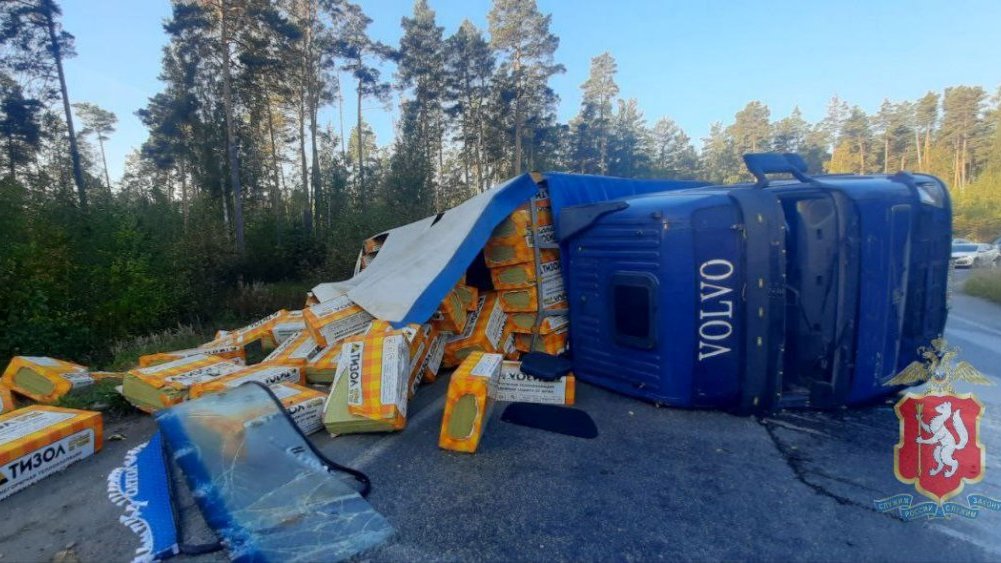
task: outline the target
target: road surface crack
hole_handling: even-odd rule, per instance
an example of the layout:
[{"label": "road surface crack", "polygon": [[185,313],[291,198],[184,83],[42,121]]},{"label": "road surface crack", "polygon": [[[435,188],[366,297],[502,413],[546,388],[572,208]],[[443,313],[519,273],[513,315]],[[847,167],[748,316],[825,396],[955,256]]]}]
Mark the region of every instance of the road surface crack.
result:
[{"label": "road surface crack", "polygon": [[878,512],[871,506],[833,492],[822,485],[811,482],[807,477],[808,472],[804,465],[805,459],[795,450],[784,444],[776,434],[776,429],[782,426],[758,417],[758,422],[765,430],[776,449],[793,473],[796,480],[813,491],[817,494],[831,499],[842,505],[856,507],[879,514],[883,514],[893,518],[892,515]]}]

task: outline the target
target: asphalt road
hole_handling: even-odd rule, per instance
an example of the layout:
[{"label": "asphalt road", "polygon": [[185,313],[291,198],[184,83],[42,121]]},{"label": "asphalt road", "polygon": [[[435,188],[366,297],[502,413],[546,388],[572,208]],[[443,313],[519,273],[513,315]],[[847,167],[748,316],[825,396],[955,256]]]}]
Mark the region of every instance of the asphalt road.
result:
[{"label": "asphalt road", "polygon": [[[394,539],[364,558],[374,560],[645,560],[649,559],[856,560],[998,560],[1001,556],[1001,513],[984,512],[975,520],[958,519],[906,523],[873,509],[873,499],[914,491],[893,476],[893,449],[899,426],[890,404],[832,412],[788,411],[763,419],[737,417],[717,412],[659,408],[581,384],[577,404],[594,418],[601,434],[594,440],[570,438],[503,423],[496,408],[477,455],[447,454],[436,447],[446,381],[424,389],[413,401],[408,428],[400,434],[339,437],[314,435],[314,442],[335,461],[365,470],[374,482],[370,502],[398,529]],[[81,561],[122,561],[130,559],[139,542],[118,520],[121,511],[107,500],[106,477],[130,448],[146,440],[155,428],[150,418],[138,416],[107,425],[106,435],[122,433],[127,439],[108,443],[101,453],[0,503],[0,561],[48,561],[68,546]],[[1001,376],[1001,307],[955,292],[946,334],[949,342],[962,348],[962,356],[996,380]],[[1001,387],[973,388],[987,407],[980,430],[987,449],[987,471],[984,481],[967,489],[1001,499]],[[193,535],[207,537],[189,500],[182,509]],[[199,560],[226,560],[220,553]]]}]

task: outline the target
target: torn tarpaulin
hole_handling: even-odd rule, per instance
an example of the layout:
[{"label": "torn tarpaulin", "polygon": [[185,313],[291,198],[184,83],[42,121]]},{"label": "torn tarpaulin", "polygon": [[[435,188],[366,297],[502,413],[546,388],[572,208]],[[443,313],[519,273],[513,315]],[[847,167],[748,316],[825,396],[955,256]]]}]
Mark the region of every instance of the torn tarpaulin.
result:
[{"label": "torn tarpaulin", "polygon": [[[392,527],[350,486],[339,477],[336,471],[353,471],[334,464],[320,455],[295,426],[272,393],[263,385],[250,383],[158,412],[157,421],[171,456],[183,473],[207,524],[220,536],[235,561],[336,561],[345,559],[383,542],[392,534]],[[360,481],[365,476],[352,472]]]}]

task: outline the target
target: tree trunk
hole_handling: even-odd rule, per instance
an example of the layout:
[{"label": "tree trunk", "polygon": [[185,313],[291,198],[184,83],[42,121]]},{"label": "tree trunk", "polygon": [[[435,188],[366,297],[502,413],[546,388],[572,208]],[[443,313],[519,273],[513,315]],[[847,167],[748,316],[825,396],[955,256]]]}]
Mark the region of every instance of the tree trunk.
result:
[{"label": "tree trunk", "polygon": [[917,163],[917,167],[918,171],[925,171],[923,167],[923,162],[921,146],[920,137],[920,133],[915,127],[914,134],[915,146]]},{"label": "tree trunk", "polygon": [[103,146],[103,139],[100,133],[97,136],[99,143],[103,166],[106,182],[106,186],[110,193],[111,188],[110,184],[110,180],[104,147]]},{"label": "tree trunk", "polygon": [[368,205],[366,201],[367,197],[364,191],[364,170],[363,155],[364,157],[363,147],[364,143],[362,121],[362,110],[363,86],[361,80],[359,79],[357,95],[357,133],[358,187],[358,194],[360,201],[360,208],[364,211]]},{"label": "tree trunk", "polygon": [[221,6],[221,21],[222,56],[224,112],[226,124],[226,140],[230,179],[234,200],[234,215],[236,246],[237,253],[242,257],[245,252],[244,229],[242,202],[242,194],[237,151],[233,110],[230,61],[230,43],[227,19],[227,1],[222,1]]},{"label": "tree trunk", "polygon": [[[312,167],[312,187],[313,195],[312,199],[317,213],[322,217],[321,198],[322,193],[321,186],[321,172],[318,152],[317,139],[317,118],[318,104],[316,98],[312,97],[310,100],[311,104],[309,116],[310,118],[311,151]],[[312,228],[312,209],[311,212],[311,220],[310,231]]]},{"label": "tree trunk", "polygon": [[277,220],[281,218],[280,208],[282,199],[280,177],[280,166],[277,155],[272,109],[269,101],[267,110],[268,112],[268,125],[270,141],[270,149],[272,162],[273,176],[273,183],[272,204],[274,208]]},{"label": "tree trunk", "polygon": [[889,174],[889,137],[884,135],[884,174]]},{"label": "tree trunk", "polygon": [[304,226],[307,231],[312,231],[311,195],[309,185],[309,176],[306,152],[305,135],[305,96],[300,92],[300,96],[298,108],[299,142],[300,166],[300,175],[303,191],[305,198],[305,208],[303,211],[303,216]]},{"label": "tree trunk", "polygon": [[182,223],[184,232],[188,232],[189,220],[189,200],[187,176],[187,171],[183,159],[180,162],[179,170],[181,178],[182,202]]},{"label": "tree trunk", "polygon": [[51,0],[44,0],[42,5],[48,31],[51,51],[56,66],[68,132],[70,153],[74,182],[77,190],[81,208],[87,208],[87,200],[79,153],[65,78],[62,61],[61,48],[56,33],[54,17],[54,7]]}]

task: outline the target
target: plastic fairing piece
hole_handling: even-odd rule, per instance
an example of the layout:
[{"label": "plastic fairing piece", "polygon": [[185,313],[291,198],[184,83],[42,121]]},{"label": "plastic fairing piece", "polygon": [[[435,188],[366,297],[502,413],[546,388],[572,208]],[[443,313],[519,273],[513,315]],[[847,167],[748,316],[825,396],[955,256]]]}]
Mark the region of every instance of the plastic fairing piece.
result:
[{"label": "plastic fairing piece", "polygon": [[126,512],[120,518],[120,522],[134,531],[140,536],[141,546],[136,551],[136,560],[163,560],[179,553],[177,527],[172,506],[167,467],[160,433],[156,432],[149,441],[134,448],[126,454],[124,465],[115,469],[108,475],[108,491],[110,500]]},{"label": "plastic fairing piece", "polygon": [[[380,544],[393,534],[391,525],[362,498],[368,488],[368,479],[359,472],[338,465],[324,458],[294,425],[274,395],[262,384],[248,383],[227,391],[187,402],[157,414],[157,421],[172,457],[184,474],[206,521],[222,539],[234,561],[341,561]],[[348,472],[363,484],[362,495],[337,475],[337,471]]]},{"label": "plastic fairing piece", "polygon": [[522,356],[520,371],[523,373],[545,381],[554,381],[569,374],[572,370],[573,364],[569,359],[562,357],[540,352],[529,352]]},{"label": "plastic fairing piece", "polygon": [[580,438],[591,439],[598,437],[598,430],[592,418],[584,411],[578,409],[549,404],[543,404],[516,402],[511,404],[502,412],[501,420],[513,424]]}]

